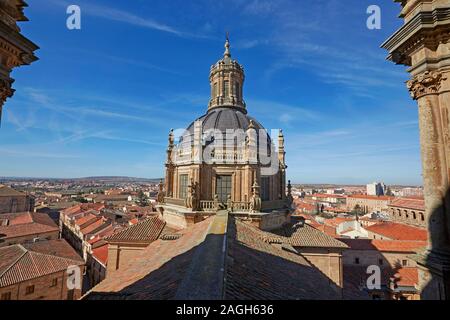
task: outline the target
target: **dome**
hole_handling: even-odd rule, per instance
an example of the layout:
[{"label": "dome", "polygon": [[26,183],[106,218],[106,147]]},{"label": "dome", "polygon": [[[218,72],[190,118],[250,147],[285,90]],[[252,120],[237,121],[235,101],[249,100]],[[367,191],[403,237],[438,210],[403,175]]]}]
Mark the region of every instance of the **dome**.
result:
[{"label": "dome", "polygon": [[[225,133],[227,129],[238,130],[236,129],[241,129],[245,132],[248,128],[252,119],[254,126],[255,130],[264,129],[262,125],[254,118],[249,116],[241,110],[236,108],[224,107],[219,107],[210,110],[210,111],[196,120],[202,121],[202,131],[212,130],[216,129],[221,131]],[[186,130],[191,134],[195,133],[194,132],[194,121],[190,124]]]},{"label": "dome", "polygon": [[214,136],[213,131],[218,131],[222,132],[222,139],[225,139],[227,130],[242,130],[242,134],[246,132],[252,122],[257,135],[256,134],[257,145],[259,145],[261,141],[260,130],[264,130],[265,134],[263,139],[267,145],[268,150],[271,150],[271,137],[264,127],[254,118],[248,115],[246,111],[239,108],[223,107],[216,107],[218,108],[211,109],[204,115],[198,118],[189,125],[179,141],[179,145],[188,145],[193,142],[194,128],[195,121],[201,121],[202,127],[202,132],[207,141],[206,144],[213,141],[210,137]]}]

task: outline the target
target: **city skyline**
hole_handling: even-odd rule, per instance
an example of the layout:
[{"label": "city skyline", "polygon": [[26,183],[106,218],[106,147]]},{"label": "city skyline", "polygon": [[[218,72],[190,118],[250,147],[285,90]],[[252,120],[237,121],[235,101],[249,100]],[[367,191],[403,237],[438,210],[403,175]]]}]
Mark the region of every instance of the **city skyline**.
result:
[{"label": "city skyline", "polygon": [[[163,163],[168,131],[172,128],[186,128],[192,114],[201,114],[206,110],[210,91],[207,79],[209,67],[222,54],[225,29],[229,31],[233,55],[247,68],[244,95],[250,115],[256,116],[267,129],[283,128],[286,140],[288,172],[286,177],[296,183],[365,184],[374,181],[383,181],[388,184],[421,185],[417,111],[402,83],[408,79],[403,67],[394,67],[385,60],[386,52],[378,47],[386,37],[400,26],[401,21],[382,19],[382,29],[371,31],[365,27],[368,1],[354,1],[351,10],[343,10],[339,1],[317,1],[308,8],[308,15],[292,1],[283,1],[277,4],[264,1],[234,1],[228,6],[221,4],[213,6],[207,1],[186,6],[186,12],[170,14],[170,5],[155,2],[152,7],[142,2],[130,8],[124,1],[107,7],[105,1],[81,2],[82,16],[82,30],[70,31],[65,28],[65,1],[49,1],[41,6],[32,6],[26,11],[32,23],[22,25],[23,33],[40,44],[39,63],[14,71],[16,94],[5,106],[0,139],[0,175],[67,178],[94,176],[130,176],[155,178],[163,176]],[[396,14],[399,5],[388,2],[380,4],[382,16]],[[198,11],[202,12],[189,21],[181,18]],[[332,28],[327,37],[322,29],[331,24]]]}]

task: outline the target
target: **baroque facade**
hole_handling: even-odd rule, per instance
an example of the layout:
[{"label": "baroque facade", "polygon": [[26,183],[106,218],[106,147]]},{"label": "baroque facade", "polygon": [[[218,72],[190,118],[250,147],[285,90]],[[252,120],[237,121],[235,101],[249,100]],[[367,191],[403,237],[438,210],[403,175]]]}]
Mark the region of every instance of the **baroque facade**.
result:
[{"label": "baroque facade", "polygon": [[269,229],[283,224],[288,217],[292,200],[290,193],[286,194],[286,169],[284,143],[284,137],[281,130],[277,132],[278,148],[276,148],[269,134],[259,122],[248,114],[247,107],[243,97],[244,69],[239,63],[231,58],[229,39],[226,39],[224,57],[211,67],[209,79],[211,88],[211,98],[209,102],[207,112],[189,125],[180,136],[178,143],[175,143],[175,134],[173,130],[169,134],[167,154],[165,185],[161,185],[158,197],[159,209],[170,223],[184,227],[202,220],[206,216],[215,214],[219,209],[226,209],[237,214],[245,215],[256,222],[259,227]]},{"label": "baroque facade", "polygon": [[26,38],[20,33],[20,29],[16,22],[28,20],[23,13],[23,8],[28,5],[22,0],[10,0],[8,1],[0,1],[0,124],[1,122],[2,108],[7,98],[12,97],[15,91],[12,86],[14,80],[9,76],[13,68],[24,65],[28,65],[37,60],[34,51],[38,49],[37,45]]},{"label": "baroque facade", "polygon": [[420,137],[425,203],[425,221],[428,227],[430,240],[428,249],[422,254],[417,257],[420,268],[420,283],[423,299],[450,299],[450,161],[450,19],[450,5],[448,0],[394,0],[401,3],[402,9],[400,16],[406,23],[382,45],[389,53],[388,59],[396,63],[408,66],[411,79],[406,83],[413,99],[417,101],[419,110],[419,117]]}]

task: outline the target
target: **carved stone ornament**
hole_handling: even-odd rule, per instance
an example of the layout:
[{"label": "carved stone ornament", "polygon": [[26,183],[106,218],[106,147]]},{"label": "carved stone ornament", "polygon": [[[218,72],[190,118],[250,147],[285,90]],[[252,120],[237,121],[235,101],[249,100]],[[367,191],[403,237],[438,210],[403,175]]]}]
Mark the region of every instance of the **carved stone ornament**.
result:
[{"label": "carved stone ornament", "polygon": [[427,71],[423,73],[416,76],[411,80],[407,81],[407,87],[410,92],[412,99],[416,100],[426,95],[438,93],[440,89],[442,80],[446,80],[445,79],[440,72],[434,71]]}]

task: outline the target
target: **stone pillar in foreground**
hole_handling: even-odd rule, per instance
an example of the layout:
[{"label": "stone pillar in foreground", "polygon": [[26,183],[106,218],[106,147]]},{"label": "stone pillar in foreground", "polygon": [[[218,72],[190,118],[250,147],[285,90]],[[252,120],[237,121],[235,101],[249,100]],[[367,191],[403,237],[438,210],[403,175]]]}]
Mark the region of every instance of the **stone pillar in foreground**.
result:
[{"label": "stone pillar in foreground", "polygon": [[403,9],[400,16],[405,20],[405,24],[381,46],[389,51],[388,59],[398,64],[402,64],[410,67],[407,71],[412,75],[407,85],[412,97],[418,104],[422,165],[427,226],[429,231],[429,245],[426,251],[416,256],[419,267],[419,283],[422,299],[450,299],[450,170],[450,42],[450,0],[393,0],[401,3]]},{"label": "stone pillar in foreground", "polygon": [[20,29],[17,24],[18,21],[28,21],[23,12],[23,7],[27,6],[25,2],[21,0],[13,1],[0,1],[0,123],[5,100],[13,96],[15,90],[11,87],[14,81],[10,76],[13,68],[23,65],[27,65],[38,59],[32,53],[39,48],[36,45],[26,38],[20,33]]}]

